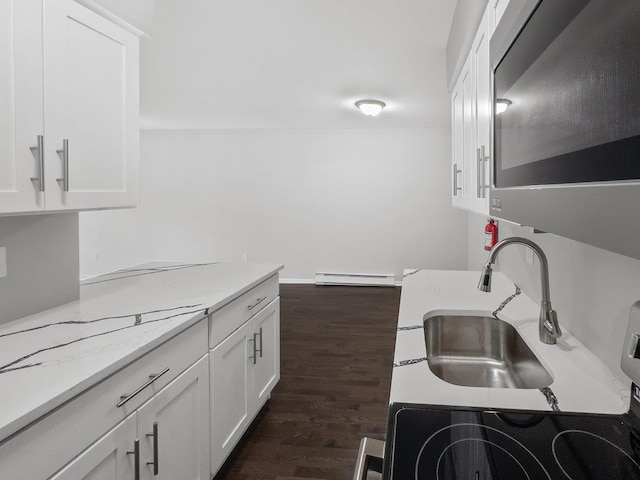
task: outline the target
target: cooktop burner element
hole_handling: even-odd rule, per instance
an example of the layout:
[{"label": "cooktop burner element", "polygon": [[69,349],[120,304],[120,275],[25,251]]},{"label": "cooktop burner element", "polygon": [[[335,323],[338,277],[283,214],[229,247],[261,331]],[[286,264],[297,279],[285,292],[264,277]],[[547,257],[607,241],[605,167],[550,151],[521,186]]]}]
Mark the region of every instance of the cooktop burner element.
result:
[{"label": "cooktop burner element", "polygon": [[446,407],[393,404],[390,414],[390,436],[387,440],[385,456],[384,479],[389,480],[554,480],[558,479],[585,480],[619,479],[624,480],[640,479],[640,459],[634,451],[637,436],[634,422],[629,415],[592,415],[549,412],[491,411]]},{"label": "cooktop burner element", "polygon": [[580,430],[567,430],[557,434],[552,443],[553,454],[556,461],[567,478],[591,478],[595,479],[616,478],[635,478],[640,476],[640,467],[638,461],[614,443],[593,433]]},{"label": "cooktop burner element", "polygon": [[[487,454],[491,455],[491,461],[500,464],[503,471],[508,473],[509,479],[530,478],[551,480],[548,474],[540,462],[527,447],[511,436],[492,427],[470,423],[461,423],[442,428],[429,437],[420,450],[416,467],[415,479],[434,478],[438,479],[457,478],[454,474],[462,474],[460,465],[461,461],[451,462],[452,458],[469,460],[467,465],[473,465],[476,470],[481,465],[485,467],[489,459],[485,458]],[[475,470],[470,469],[467,478],[474,478]],[[433,462],[436,456],[438,461]]]}]

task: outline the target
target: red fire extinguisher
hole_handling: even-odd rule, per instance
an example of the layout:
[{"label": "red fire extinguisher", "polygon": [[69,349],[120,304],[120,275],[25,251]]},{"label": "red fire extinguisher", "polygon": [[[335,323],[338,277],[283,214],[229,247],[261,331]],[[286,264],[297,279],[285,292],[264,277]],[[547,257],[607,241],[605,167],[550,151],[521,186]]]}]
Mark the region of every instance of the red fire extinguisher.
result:
[{"label": "red fire extinguisher", "polygon": [[488,218],[488,222],[485,227],[485,234],[484,249],[487,251],[491,251],[493,247],[498,241],[498,227],[493,219]]}]

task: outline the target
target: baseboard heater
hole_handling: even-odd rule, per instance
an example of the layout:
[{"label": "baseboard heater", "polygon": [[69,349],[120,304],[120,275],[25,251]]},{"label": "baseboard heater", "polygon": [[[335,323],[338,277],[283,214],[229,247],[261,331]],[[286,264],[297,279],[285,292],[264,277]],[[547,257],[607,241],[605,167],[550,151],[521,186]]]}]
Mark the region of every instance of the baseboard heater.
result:
[{"label": "baseboard heater", "polygon": [[317,272],[315,275],[315,285],[335,285],[358,286],[374,286],[395,287],[395,274],[369,274],[341,273]]}]

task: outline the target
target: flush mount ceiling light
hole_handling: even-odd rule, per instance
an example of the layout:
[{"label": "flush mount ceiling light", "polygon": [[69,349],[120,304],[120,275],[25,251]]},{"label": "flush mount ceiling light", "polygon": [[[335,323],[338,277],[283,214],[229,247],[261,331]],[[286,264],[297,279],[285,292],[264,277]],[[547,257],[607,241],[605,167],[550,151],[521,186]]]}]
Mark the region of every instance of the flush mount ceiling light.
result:
[{"label": "flush mount ceiling light", "polygon": [[513,102],[507,99],[496,99],[496,104],[495,108],[498,115],[504,113],[512,103]]},{"label": "flush mount ceiling light", "polygon": [[368,99],[363,100],[355,101],[355,106],[364,114],[368,116],[375,116],[379,115],[382,110],[386,105],[384,102],[378,100]]}]

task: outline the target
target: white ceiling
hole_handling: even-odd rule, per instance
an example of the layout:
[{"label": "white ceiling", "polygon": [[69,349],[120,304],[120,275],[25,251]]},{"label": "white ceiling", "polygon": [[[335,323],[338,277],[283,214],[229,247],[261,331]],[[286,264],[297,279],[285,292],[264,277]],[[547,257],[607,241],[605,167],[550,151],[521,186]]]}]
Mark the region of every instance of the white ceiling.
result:
[{"label": "white ceiling", "polygon": [[[157,0],[153,37],[142,41],[141,101],[143,128],[273,128],[450,127],[450,110],[446,83],[445,48],[456,0]],[[381,117],[369,118],[359,113],[352,104],[360,98],[375,98],[388,103]]]}]

